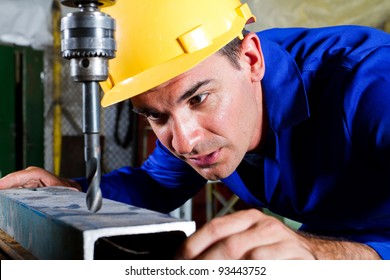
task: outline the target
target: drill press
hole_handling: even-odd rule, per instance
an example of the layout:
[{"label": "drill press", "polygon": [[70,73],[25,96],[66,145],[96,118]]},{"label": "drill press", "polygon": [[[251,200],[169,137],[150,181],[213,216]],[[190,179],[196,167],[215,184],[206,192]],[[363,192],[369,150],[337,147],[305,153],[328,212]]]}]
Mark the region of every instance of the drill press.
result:
[{"label": "drill press", "polygon": [[115,30],[115,20],[107,14],[100,12],[99,7],[115,5],[116,0],[68,0],[60,2],[65,6],[79,8],[77,12],[70,13],[61,19],[61,49],[63,57],[70,60],[70,74],[74,82],[82,82],[83,106],[84,156],[86,164],[86,176],[88,184],[88,189],[86,197],[87,208],[95,213],[101,208],[102,202],[102,194],[100,189],[101,171],[100,125],[100,98],[99,81],[105,81],[108,77],[108,60],[115,57],[116,48],[116,44],[114,36]]}]

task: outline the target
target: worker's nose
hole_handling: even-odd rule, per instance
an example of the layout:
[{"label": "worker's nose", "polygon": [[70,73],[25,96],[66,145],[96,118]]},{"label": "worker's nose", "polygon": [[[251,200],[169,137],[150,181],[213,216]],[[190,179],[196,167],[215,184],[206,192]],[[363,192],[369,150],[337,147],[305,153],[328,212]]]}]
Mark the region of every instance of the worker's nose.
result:
[{"label": "worker's nose", "polygon": [[176,153],[180,155],[187,155],[193,152],[201,136],[201,129],[198,123],[195,119],[191,118],[183,119],[174,121],[172,129],[172,146]]}]

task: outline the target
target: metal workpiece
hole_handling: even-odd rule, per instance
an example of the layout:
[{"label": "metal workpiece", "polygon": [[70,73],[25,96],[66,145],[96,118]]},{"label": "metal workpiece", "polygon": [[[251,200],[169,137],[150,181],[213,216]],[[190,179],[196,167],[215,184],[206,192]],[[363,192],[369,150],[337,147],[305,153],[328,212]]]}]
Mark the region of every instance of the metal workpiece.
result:
[{"label": "metal workpiece", "polygon": [[90,212],[85,205],[85,194],[65,187],[48,187],[35,189],[12,189],[0,191],[0,228],[24,247],[33,255],[40,259],[171,259],[185,238],[195,231],[195,222],[183,220],[160,213],[105,199],[101,210],[97,213]]},{"label": "metal workpiece", "polygon": [[102,204],[102,197],[100,189],[101,165],[100,128],[100,90],[98,82],[108,80],[108,60],[114,58],[116,50],[115,33],[116,28],[114,19],[108,15],[99,11],[99,7],[113,5],[117,1],[101,0],[75,0],[73,1],[62,1],[63,5],[80,8],[77,12],[70,13],[61,19],[61,46],[62,56],[66,59],[70,60],[70,75],[74,81],[83,83],[83,130],[85,141],[85,149],[86,175],[88,186],[87,197],[86,197],[88,209],[94,212],[98,211]]}]

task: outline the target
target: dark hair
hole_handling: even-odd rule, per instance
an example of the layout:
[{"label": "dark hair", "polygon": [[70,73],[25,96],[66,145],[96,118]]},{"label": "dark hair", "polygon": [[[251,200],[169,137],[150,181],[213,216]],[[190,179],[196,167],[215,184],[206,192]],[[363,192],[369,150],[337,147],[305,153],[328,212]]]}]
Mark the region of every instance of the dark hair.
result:
[{"label": "dark hair", "polygon": [[[234,67],[240,69],[240,66],[238,61],[241,47],[241,44],[242,40],[237,37],[236,37],[221,49],[218,52],[223,55],[227,56],[227,57]],[[246,30],[243,30],[241,35],[245,36],[250,32]]]}]

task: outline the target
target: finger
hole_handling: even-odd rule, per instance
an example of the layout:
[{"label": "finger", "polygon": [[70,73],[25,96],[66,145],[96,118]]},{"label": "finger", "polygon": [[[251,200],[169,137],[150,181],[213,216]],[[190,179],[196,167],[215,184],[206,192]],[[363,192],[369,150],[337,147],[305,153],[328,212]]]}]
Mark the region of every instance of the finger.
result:
[{"label": "finger", "polygon": [[285,231],[285,226],[278,220],[268,216],[257,221],[249,228],[226,237],[218,241],[196,258],[199,259],[241,259],[250,251],[259,246],[271,244],[277,242],[281,239],[280,232]]},{"label": "finger", "polygon": [[271,217],[264,222],[257,223],[249,229],[225,238],[215,243],[196,258],[199,259],[215,259],[219,260],[224,259],[244,259],[261,260],[294,259],[307,260],[315,258],[306,244],[302,242],[295,232],[287,227],[278,220]]},{"label": "finger", "polygon": [[45,170],[37,167],[29,167],[24,170],[19,171],[9,174],[0,180],[0,189],[15,188],[26,188],[43,187],[49,185],[52,180],[53,175]]},{"label": "finger", "polygon": [[29,173],[29,171],[25,170],[21,170],[23,171],[18,171],[7,175],[4,177],[0,179],[0,189],[4,189],[20,187],[22,184],[23,186],[22,182],[25,181],[25,177],[24,175],[25,173]]},{"label": "finger", "polygon": [[[255,230],[258,234],[257,244],[251,248],[247,247],[246,251],[242,257],[242,259],[263,260],[282,260],[294,259],[297,260],[312,260],[316,258],[311,251],[310,248],[303,238],[290,228],[275,218],[269,217],[268,221],[257,225]],[[255,236],[251,237],[255,240]]]},{"label": "finger", "polygon": [[241,211],[232,214],[214,219],[190,236],[184,243],[181,250],[178,255],[178,258],[193,259],[199,256],[204,251],[216,242],[229,236],[246,230],[259,220],[266,216],[259,211],[253,209],[249,210]]},{"label": "finger", "polygon": [[308,245],[296,232],[284,224],[280,221],[273,217],[269,217],[267,222],[258,223],[253,229],[253,235],[248,237],[250,240],[257,241],[253,247],[246,246],[246,250],[241,258],[241,259],[264,260],[286,260],[290,259],[301,260],[314,260],[315,258]]}]

